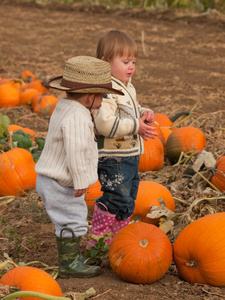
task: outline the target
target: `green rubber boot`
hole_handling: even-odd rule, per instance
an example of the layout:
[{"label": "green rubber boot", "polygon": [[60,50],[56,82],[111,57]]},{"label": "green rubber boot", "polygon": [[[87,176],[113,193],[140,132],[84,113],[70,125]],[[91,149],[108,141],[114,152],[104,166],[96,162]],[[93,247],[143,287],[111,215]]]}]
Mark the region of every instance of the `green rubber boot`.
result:
[{"label": "green rubber boot", "polygon": [[[83,255],[79,252],[80,237],[76,238],[73,231],[67,228],[61,229],[60,237],[56,237],[59,259],[59,277],[64,278],[68,278],[72,277],[74,278],[93,277],[99,275],[101,272],[101,267],[97,266],[91,266],[84,263],[85,259]],[[69,230],[72,234],[71,238],[61,236],[64,230]]]}]

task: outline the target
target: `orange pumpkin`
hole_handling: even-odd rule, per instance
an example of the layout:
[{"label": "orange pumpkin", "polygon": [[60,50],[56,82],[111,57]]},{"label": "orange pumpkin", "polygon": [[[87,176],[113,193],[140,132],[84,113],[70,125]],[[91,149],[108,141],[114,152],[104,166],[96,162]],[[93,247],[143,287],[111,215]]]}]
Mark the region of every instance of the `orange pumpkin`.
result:
[{"label": "orange pumpkin", "polygon": [[[159,125],[161,127],[169,127],[173,126],[173,122],[165,115],[161,113],[155,113],[155,120]],[[172,128],[173,131],[176,128]]]},{"label": "orange pumpkin", "polygon": [[159,199],[159,198],[163,198],[165,202],[166,207],[174,212],[175,208],[175,203],[173,198],[169,190],[164,186],[163,185],[156,182],[150,181],[140,181],[138,191],[137,197],[135,201],[135,207],[131,220],[137,218],[141,220],[143,222],[151,224],[158,225],[159,221],[159,219],[151,219],[145,216],[150,212],[150,207],[154,205],[159,206],[160,206]]},{"label": "orange pumpkin", "polygon": [[156,127],[155,131],[154,129],[153,131],[157,133],[157,136],[161,141],[163,145],[164,148],[165,146],[165,142],[166,144],[164,136],[161,130],[161,128],[157,122],[155,122],[150,126]]},{"label": "orange pumpkin", "polygon": [[163,145],[161,141],[158,137],[153,138],[155,139],[148,139],[147,141],[143,140],[144,144],[144,154],[140,155],[138,172],[152,171],[159,170],[162,168],[164,161],[164,149]]},{"label": "orange pumpkin", "polygon": [[[14,132],[18,132],[16,131],[21,130],[28,134],[33,135],[36,137],[38,137],[38,134],[37,136],[36,132],[29,128],[25,128],[21,126],[13,124],[11,124],[10,126],[9,124],[8,130]],[[33,137],[29,138],[33,141],[35,141],[35,138]]]},{"label": "orange pumpkin", "polygon": [[37,174],[35,171],[35,163],[32,156],[30,152],[24,149],[20,148],[14,148],[5,153],[0,154],[0,196],[8,196],[12,195],[16,196],[22,192],[29,190],[35,187]]},{"label": "orange pumpkin", "polygon": [[172,261],[172,246],[166,234],[159,228],[153,225],[140,222],[130,224],[120,230],[114,237],[110,246],[109,257],[110,264],[114,272],[123,280],[127,282],[131,282],[137,284],[141,284],[152,283],[164,276],[164,275],[169,268]]},{"label": "orange pumpkin", "polygon": [[30,106],[31,105],[33,96],[37,94],[38,93],[39,93],[36,89],[30,88],[28,89],[24,89],[21,93],[20,101],[20,105]]},{"label": "orange pumpkin", "polygon": [[215,286],[225,286],[225,241],[224,243],[225,235],[225,212],[217,213],[203,217],[191,223],[181,231],[173,246],[174,254],[174,262],[181,277],[185,280],[192,283],[207,284]]},{"label": "orange pumpkin", "polygon": [[59,100],[55,96],[48,93],[37,93],[37,94],[33,96],[32,100],[31,109],[36,113],[37,113],[45,115],[49,115],[51,112],[52,114],[52,106],[56,104]]},{"label": "orange pumpkin", "polygon": [[25,81],[28,82],[35,81],[35,76],[32,72],[28,70],[24,70],[21,74],[21,78]]},{"label": "orange pumpkin", "polygon": [[[22,267],[17,267],[7,272],[0,280],[0,284],[5,285],[12,286],[16,286],[20,288],[20,291],[29,291],[41,293],[57,297],[62,297],[62,293],[61,289],[59,285],[53,277],[43,270],[34,267],[26,266],[20,266]],[[21,297],[20,300],[38,300],[42,298],[29,296],[27,297]]]},{"label": "orange pumpkin", "polygon": [[102,196],[103,192],[101,190],[101,185],[99,181],[99,179],[96,183],[88,187],[87,192],[86,190],[85,196],[84,198],[87,205],[88,206],[92,207],[95,203],[96,199]]},{"label": "orange pumpkin", "polygon": [[26,85],[26,89],[30,88],[38,90],[40,92],[45,93],[43,92],[48,92],[48,89],[41,83],[43,82],[39,80],[36,80],[32,81]]},{"label": "orange pumpkin", "polygon": [[17,106],[19,104],[20,100],[21,91],[15,86],[13,84],[7,83],[5,83],[0,85],[0,108],[13,106]]},{"label": "orange pumpkin", "polygon": [[222,192],[225,191],[225,156],[219,158],[216,163],[214,170],[212,170],[212,175],[210,179],[210,181],[216,188]]},{"label": "orange pumpkin", "polygon": [[162,133],[164,137],[165,142],[165,146],[166,148],[166,143],[169,136],[172,132],[172,130],[167,127],[160,127]]},{"label": "orange pumpkin", "polygon": [[176,128],[169,136],[167,140],[166,147],[166,155],[170,162],[172,163],[176,163],[179,159],[181,152],[201,151],[202,150],[206,147],[206,139],[204,133],[198,128],[188,126],[186,127]]}]

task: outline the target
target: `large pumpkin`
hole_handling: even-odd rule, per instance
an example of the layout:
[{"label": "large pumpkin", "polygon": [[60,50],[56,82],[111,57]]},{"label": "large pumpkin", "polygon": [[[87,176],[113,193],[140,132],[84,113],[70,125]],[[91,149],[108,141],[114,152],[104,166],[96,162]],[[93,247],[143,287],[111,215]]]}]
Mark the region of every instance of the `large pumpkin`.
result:
[{"label": "large pumpkin", "polygon": [[188,127],[184,127],[176,128],[169,136],[167,140],[166,147],[166,155],[170,162],[172,163],[176,163],[179,159],[181,152],[184,152],[199,151],[203,150],[206,145],[206,139],[204,133],[198,128],[197,128],[189,126]]},{"label": "large pumpkin", "polygon": [[24,191],[26,191],[35,187],[37,174],[35,171],[35,163],[32,156],[30,152],[24,149],[20,148],[16,148],[0,154],[0,196],[7,196],[12,195],[16,196],[20,194]]},{"label": "large pumpkin", "polygon": [[175,203],[173,198],[169,190],[164,186],[163,185],[156,182],[150,181],[140,181],[138,191],[137,197],[135,201],[135,207],[131,220],[138,218],[139,219],[143,222],[158,225],[159,221],[159,219],[152,219],[146,216],[150,211],[150,207],[154,205],[159,206],[160,206],[159,199],[159,198],[163,198],[165,202],[166,207],[174,212],[175,208]]},{"label": "large pumpkin", "polygon": [[148,139],[147,141],[143,140],[144,142],[144,153],[140,156],[138,172],[151,171],[159,170],[162,168],[164,161],[164,148],[161,140],[157,137],[153,138],[155,139]]},{"label": "large pumpkin", "polygon": [[10,83],[5,83],[0,85],[0,108],[13,106],[17,106],[19,104],[21,92],[17,87]]},{"label": "large pumpkin", "polygon": [[217,213],[203,217],[193,222],[183,229],[179,235],[173,246],[174,254],[174,261],[181,277],[185,280],[192,283],[208,284],[215,286],[225,286],[225,212]]},{"label": "large pumpkin", "polygon": [[153,225],[140,222],[130,224],[120,230],[114,237],[110,246],[109,257],[110,264],[114,272],[124,281],[139,284],[151,283],[163,277],[166,272],[169,268],[172,260],[172,246],[166,234],[159,228]]},{"label": "large pumpkin", "polygon": [[212,175],[210,179],[210,181],[216,188],[222,192],[225,191],[225,156],[219,158],[216,163],[215,167],[212,171]]},{"label": "large pumpkin", "polygon": [[95,203],[96,199],[102,196],[103,192],[101,190],[101,185],[98,179],[97,182],[94,184],[88,187],[88,188],[85,194],[84,198],[86,203],[88,207],[92,207]]},{"label": "large pumpkin", "polygon": [[[58,297],[62,297],[62,293],[61,289],[59,285],[53,277],[46,272],[40,269],[34,267],[26,266],[20,266],[22,267],[17,267],[7,272],[0,280],[0,284],[11,286],[16,286],[20,288],[20,291],[31,291],[45,294]],[[20,300],[39,300],[42,298],[36,297],[32,297],[21,297]]]}]

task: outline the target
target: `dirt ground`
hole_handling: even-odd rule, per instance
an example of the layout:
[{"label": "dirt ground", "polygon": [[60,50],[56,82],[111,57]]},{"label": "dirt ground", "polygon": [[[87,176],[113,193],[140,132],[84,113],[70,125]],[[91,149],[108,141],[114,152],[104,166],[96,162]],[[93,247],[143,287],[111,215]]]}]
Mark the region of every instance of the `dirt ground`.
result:
[{"label": "dirt ground", "polygon": [[[132,36],[138,44],[139,54],[136,71],[133,79],[133,83],[137,90],[139,102],[143,106],[150,107],[156,112],[161,112],[170,117],[176,113],[182,111],[192,110],[199,122],[192,120],[192,125],[200,125],[207,133],[208,141],[208,149],[214,153],[215,158],[224,155],[224,132],[218,132],[218,127],[224,128],[225,94],[225,20],[215,12],[205,14],[185,15],[166,12],[146,12],[138,10],[108,10],[103,7],[95,6],[90,7],[82,5],[66,6],[53,5],[45,6],[22,4],[18,1],[0,1],[0,78],[18,77],[23,70],[30,70],[35,74],[36,78],[41,80],[48,76],[56,76],[62,74],[65,61],[75,55],[90,55],[95,56],[95,48],[100,35],[111,29],[123,30]],[[96,299],[110,300],[115,299],[142,300],[149,299],[153,300],[170,299],[208,299],[213,300],[225,298],[225,288],[212,287],[207,285],[193,284],[188,283],[180,278],[173,263],[163,278],[151,284],[139,285],[123,282],[110,268],[109,260],[106,256],[102,264],[102,273],[99,277],[84,279],[57,279],[63,292],[84,292],[92,286],[96,291]],[[18,199],[0,209],[1,216],[6,220],[7,225],[1,224],[1,231],[6,228],[16,228],[14,238],[20,234],[22,246],[18,249],[14,242],[8,242],[7,238],[0,231],[0,260],[5,260],[2,253],[6,253],[16,262],[23,262],[40,261],[52,267],[57,265],[57,252],[53,225],[49,223],[44,213],[40,216],[29,210],[23,199]],[[34,114],[26,109],[19,108],[14,111],[9,109],[5,112],[20,125],[29,127],[39,132],[46,132],[48,128],[48,118]],[[140,174],[143,180],[152,178],[160,181],[160,172]],[[174,195],[178,195],[167,180],[166,185]],[[224,205],[222,201],[216,208],[220,211],[224,211]],[[186,191],[186,198],[190,197],[190,190],[183,186]],[[29,197],[36,203],[35,191]],[[82,248],[85,253],[85,237],[82,241]],[[180,190],[180,197],[184,196]]]}]

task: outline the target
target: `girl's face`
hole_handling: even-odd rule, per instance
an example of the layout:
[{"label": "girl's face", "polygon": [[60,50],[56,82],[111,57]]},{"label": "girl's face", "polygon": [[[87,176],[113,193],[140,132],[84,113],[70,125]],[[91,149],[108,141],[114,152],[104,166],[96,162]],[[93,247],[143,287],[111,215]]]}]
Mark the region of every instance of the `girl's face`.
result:
[{"label": "girl's face", "polygon": [[112,76],[113,76],[121,81],[122,81],[126,86],[128,82],[130,78],[131,78],[135,71],[136,58],[132,57],[129,58],[125,56],[121,57],[117,56],[110,62],[109,62],[111,66],[111,72]]}]

